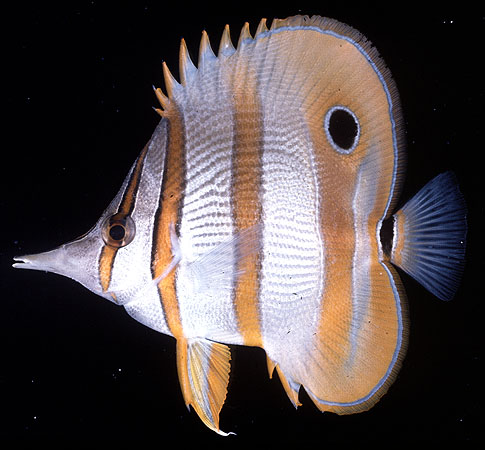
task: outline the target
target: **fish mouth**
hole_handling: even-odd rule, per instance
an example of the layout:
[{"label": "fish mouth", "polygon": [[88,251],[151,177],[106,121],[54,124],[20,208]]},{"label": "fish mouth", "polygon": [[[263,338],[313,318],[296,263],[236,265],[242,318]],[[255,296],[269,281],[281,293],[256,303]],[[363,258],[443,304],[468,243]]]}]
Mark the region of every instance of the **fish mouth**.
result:
[{"label": "fish mouth", "polygon": [[116,297],[110,293],[103,292],[98,289],[98,284],[97,279],[93,281],[92,277],[86,276],[86,271],[84,266],[71,262],[65,245],[52,250],[42,253],[17,256],[13,257],[13,262],[12,267],[16,269],[23,269],[40,271],[52,273],[67,277],[73,279],[93,292],[116,303]]},{"label": "fish mouth", "polygon": [[32,258],[33,255],[26,255],[24,256],[17,256],[13,257],[13,261],[17,261],[11,266],[15,268],[26,269],[37,269],[38,267],[36,266],[35,259]]},{"label": "fish mouth", "polygon": [[12,259],[16,262],[11,266],[15,268],[34,270],[40,270],[48,272],[61,273],[62,275],[62,267],[66,263],[65,259],[64,245],[50,251],[34,254],[16,256]]}]

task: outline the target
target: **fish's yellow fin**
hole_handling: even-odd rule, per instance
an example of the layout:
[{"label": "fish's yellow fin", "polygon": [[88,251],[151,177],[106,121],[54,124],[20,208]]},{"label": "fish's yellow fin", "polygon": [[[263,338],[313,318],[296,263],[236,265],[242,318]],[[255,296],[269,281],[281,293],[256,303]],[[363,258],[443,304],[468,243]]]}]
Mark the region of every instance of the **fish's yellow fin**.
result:
[{"label": "fish's yellow fin", "polygon": [[231,354],[229,346],[204,339],[192,339],[178,338],[177,343],[177,365],[180,382],[186,406],[192,406],[206,426],[220,435],[226,436],[233,433],[226,433],[219,429],[219,414],[226,397],[229,379]]},{"label": "fish's yellow fin", "polygon": [[270,380],[271,379],[272,379],[273,374],[275,367],[276,369],[276,364],[272,359],[267,356],[267,367]]},{"label": "fish's yellow fin", "polygon": [[297,383],[290,377],[286,376],[281,368],[267,355],[267,363],[268,371],[270,379],[272,378],[274,370],[276,369],[281,382],[291,402],[295,408],[302,405],[298,398],[300,388],[302,384]]},{"label": "fish's yellow fin", "polygon": [[392,383],[397,374],[407,347],[407,312],[404,299],[405,295],[397,273],[389,263],[375,263],[361,269],[370,275],[371,284],[355,294],[354,303],[360,305],[365,304],[365,310],[342,304],[342,298],[337,296],[328,300],[334,310],[323,308],[323,317],[320,323],[320,328],[310,345],[295,346],[288,358],[290,341],[285,346],[280,358],[276,358],[278,373],[289,398],[296,405],[298,388],[301,384],[318,409],[339,414],[351,414],[368,410],[382,397]]}]

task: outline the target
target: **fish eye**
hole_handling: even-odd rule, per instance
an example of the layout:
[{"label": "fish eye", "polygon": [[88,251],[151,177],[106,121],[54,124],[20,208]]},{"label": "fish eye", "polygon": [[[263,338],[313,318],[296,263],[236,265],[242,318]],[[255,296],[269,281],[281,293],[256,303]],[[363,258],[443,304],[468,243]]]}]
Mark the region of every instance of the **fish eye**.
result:
[{"label": "fish eye", "polygon": [[357,117],[348,107],[340,106],[334,106],[327,111],[324,120],[324,127],[328,141],[337,152],[345,154],[349,154],[354,150],[358,143],[360,135],[360,126]]},{"label": "fish eye", "polygon": [[133,239],[135,235],[135,224],[132,218],[128,215],[121,213],[117,213],[105,219],[102,229],[102,236],[105,243],[109,246],[116,248],[120,248],[129,244]]}]

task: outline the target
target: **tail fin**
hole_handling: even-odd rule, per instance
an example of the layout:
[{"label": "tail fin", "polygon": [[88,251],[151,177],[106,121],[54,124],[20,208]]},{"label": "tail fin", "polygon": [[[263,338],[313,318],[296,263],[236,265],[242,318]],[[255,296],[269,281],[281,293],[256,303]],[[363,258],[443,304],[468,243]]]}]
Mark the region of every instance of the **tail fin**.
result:
[{"label": "tail fin", "polygon": [[450,300],[454,295],[459,285],[464,266],[465,242],[467,229],[465,201],[458,187],[455,176],[451,171],[439,175],[422,188],[405,206],[394,215],[394,234],[391,261],[418,281],[432,293],[442,300]]}]

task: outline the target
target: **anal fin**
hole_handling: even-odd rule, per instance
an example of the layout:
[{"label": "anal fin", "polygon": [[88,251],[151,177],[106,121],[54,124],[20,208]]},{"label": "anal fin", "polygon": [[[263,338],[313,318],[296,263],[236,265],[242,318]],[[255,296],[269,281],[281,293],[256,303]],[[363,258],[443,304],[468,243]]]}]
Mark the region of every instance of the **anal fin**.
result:
[{"label": "anal fin", "polygon": [[282,369],[267,355],[267,362],[269,377],[272,378],[273,373],[275,368],[276,368],[278,375],[288,397],[291,402],[295,408],[302,405],[301,404],[298,398],[300,388],[301,384],[295,382],[292,378],[287,375],[285,375]]},{"label": "anal fin", "polygon": [[298,398],[300,388],[301,384],[294,381],[289,375],[285,375],[282,369],[277,365],[276,369],[281,382],[289,399],[295,408],[302,405]]},{"label": "anal fin", "polygon": [[204,424],[218,434],[226,436],[233,433],[225,433],[219,429],[219,413],[225,401],[229,379],[231,354],[229,346],[204,339],[192,339],[178,338],[177,343],[177,365],[180,382],[186,406],[192,406]]}]

